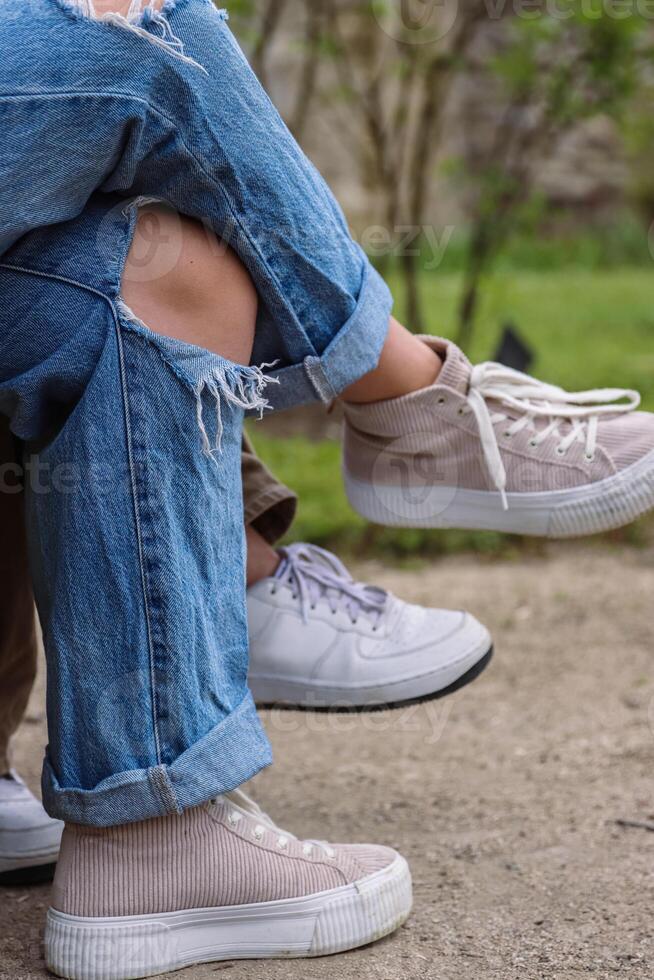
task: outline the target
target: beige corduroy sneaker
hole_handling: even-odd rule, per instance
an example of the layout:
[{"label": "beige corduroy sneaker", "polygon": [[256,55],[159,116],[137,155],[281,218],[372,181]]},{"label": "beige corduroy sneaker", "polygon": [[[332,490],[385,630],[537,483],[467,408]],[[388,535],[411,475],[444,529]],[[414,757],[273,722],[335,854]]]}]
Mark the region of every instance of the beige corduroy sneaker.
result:
[{"label": "beige corduroy sneaker", "polygon": [[444,362],[436,384],[403,397],[365,405],[345,404],[344,478],[350,503],[361,515],[376,523],[404,527],[488,529],[534,535],[561,537],[590,534],[623,526],[654,507],[654,415],[636,411],[641,399],[637,392],[624,389],[605,389],[571,393],[490,361],[473,367],[456,345],[437,338],[422,338],[440,355]]},{"label": "beige corduroy sneaker", "polygon": [[244,793],[236,791],[182,814],[106,829],[66,825],[45,935],[46,962],[52,972],[72,980],[132,980],[176,970],[193,964],[240,958],[308,957],[329,954],[367,944],[397,929],[408,917],[411,906],[411,878],[407,862],[392,849],[369,845],[332,845],[301,841],[279,829]]}]

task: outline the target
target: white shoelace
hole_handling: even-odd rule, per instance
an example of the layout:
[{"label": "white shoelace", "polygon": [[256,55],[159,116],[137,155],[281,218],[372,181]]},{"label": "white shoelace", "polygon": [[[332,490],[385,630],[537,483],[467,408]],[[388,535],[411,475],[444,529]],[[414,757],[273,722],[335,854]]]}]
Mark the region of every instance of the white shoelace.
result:
[{"label": "white shoelace", "polygon": [[[505,435],[509,438],[529,426],[535,434],[529,445],[536,447],[553,434],[558,434],[562,421],[570,424],[570,430],[561,440],[556,451],[562,457],[574,442],[585,442],[586,459],[590,462],[595,456],[599,418],[603,415],[629,413],[638,408],[641,400],[639,393],[633,390],[612,388],[591,390],[580,392],[568,392],[557,386],[545,383],[498,363],[485,362],[473,367],[471,374],[468,403],[477,420],[485,461],[491,478],[501,496],[503,508],[508,509],[506,490],[506,473],[498,443],[494,425],[509,418],[508,414],[490,411],[487,401],[492,400],[502,403],[521,415],[507,429]],[[548,419],[550,423],[540,430],[535,424],[535,418]]]},{"label": "white shoelace", "polygon": [[333,614],[342,610],[347,612],[353,625],[357,623],[359,616],[366,616],[372,623],[375,630],[386,608],[388,594],[384,590],[355,581],[337,557],[326,550],[314,545],[299,543],[282,549],[282,562],[275,577],[280,583],[290,585],[294,598],[299,597],[303,621],[307,623],[310,610],[314,609],[319,601],[327,601]]},{"label": "white shoelace", "polygon": [[[250,798],[241,790],[237,789],[223,795],[222,799],[227,803],[229,810],[227,818],[231,826],[236,826],[244,817],[253,818],[255,822],[252,832],[254,839],[260,841],[267,830],[277,834],[277,845],[282,851],[287,848],[289,841],[298,841],[297,837],[279,828],[269,816]],[[336,852],[327,842],[314,840],[302,842],[304,856],[310,856],[315,848],[322,851],[330,860],[336,858]]]}]

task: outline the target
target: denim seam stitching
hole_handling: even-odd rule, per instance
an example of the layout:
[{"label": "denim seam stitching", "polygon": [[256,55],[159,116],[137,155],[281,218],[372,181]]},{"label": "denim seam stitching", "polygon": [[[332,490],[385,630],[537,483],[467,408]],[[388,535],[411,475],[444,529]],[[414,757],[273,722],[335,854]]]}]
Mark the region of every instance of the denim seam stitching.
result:
[{"label": "denim seam stitching", "polygon": [[154,655],[150,608],[145,570],[140,511],[136,481],[131,433],[131,417],[127,387],[123,340],[119,322],[114,306],[110,303],[113,315],[119,354],[121,390],[125,416],[127,451],[130,475],[130,482],[135,519],[137,543],[148,643],[148,651],[150,671],[152,718],[157,762],[161,765],[162,759],[157,717],[157,700],[154,663]]},{"label": "denim seam stitching", "polygon": [[120,324],[114,304],[108,296],[99,290],[69,278],[28,268],[0,262],[0,267],[25,274],[29,274],[65,283],[85,290],[104,299],[112,310],[119,354],[121,391],[125,418],[126,438],[132,500],[134,511],[138,553],[142,584],[145,617],[148,640],[148,653],[150,665],[151,699],[153,719],[153,730],[157,762],[161,764],[162,760],[156,708],[157,701],[154,671],[154,654],[152,640],[151,620],[144,566],[141,526],[138,502],[130,426],[130,412],[126,386],[124,354]]},{"label": "denim seam stitching", "polygon": [[324,403],[329,403],[335,399],[338,394],[332,385],[322,365],[320,357],[306,357],[303,363],[306,373],[320,400]]},{"label": "denim seam stitching", "polygon": [[148,770],[148,777],[152,785],[159,795],[166,812],[172,811],[179,813],[183,811],[165,766],[161,765],[157,767],[153,767]]},{"label": "denim seam stitching", "polygon": [[4,262],[0,262],[0,267],[8,270],[25,274],[53,280],[82,289],[105,300],[113,309],[113,304],[110,297],[102,291],[89,285],[67,277],[52,273]]},{"label": "denim seam stitching", "polygon": [[157,755],[157,762],[161,765],[163,761],[158,720],[159,698],[157,691],[154,643],[154,632],[152,626],[152,613],[150,605],[150,593],[146,568],[141,509],[141,503],[135,469],[134,450],[131,427],[131,415],[123,339],[121,324],[114,305],[110,303],[114,319],[118,344],[121,372],[121,385],[123,397],[129,466],[136,530],[144,609],[148,639],[148,655],[150,662],[150,697],[152,708],[152,722],[154,730],[155,748]]}]

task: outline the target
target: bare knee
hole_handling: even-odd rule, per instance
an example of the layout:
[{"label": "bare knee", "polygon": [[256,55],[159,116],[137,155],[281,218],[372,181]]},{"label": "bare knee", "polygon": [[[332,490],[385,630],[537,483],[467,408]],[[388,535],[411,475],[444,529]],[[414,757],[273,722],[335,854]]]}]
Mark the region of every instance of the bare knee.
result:
[{"label": "bare knee", "polygon": [[[100,18],[104,15],[110,13],[116,13],[126,18],[132,7],[132,0],[93,0],[93,13],[96,18]],[[152,0],[148,5],[158,10],[162,8],[164,0]],[[146,6],[145,0],[143,1],[142,7]]]},{"label": "bare knee", "polygon": [[156,205],[141,210],[123,276],[122,294],[125,302],[146,325],[157,332],[197,345],[239,363],[250,363],[258,305],[258,297],[250,276],[234,252],[203,225],[162,206]]}]

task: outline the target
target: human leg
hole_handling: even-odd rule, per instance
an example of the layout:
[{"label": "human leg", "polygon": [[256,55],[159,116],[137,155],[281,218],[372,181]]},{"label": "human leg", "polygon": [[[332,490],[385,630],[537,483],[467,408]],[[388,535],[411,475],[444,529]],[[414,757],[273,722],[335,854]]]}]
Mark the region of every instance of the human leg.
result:
[{"label": "human leg", "polygon": [[22,718],[35,680],[37,648],[32,590],[29,575],[23,517],[23,496],[20,483],[20,469],[15,446],[4,418],[0,418],[0,539],[3,545],[0,560],[0,884],[7,885],[49,880],[54,872],[63,825],[50,819],[38,801],[11,767],[10,740]]},{"label": "human leg", "polygon": [[[0,573],[0,756],[2,760],[0,772],[0,885],[31,885],[52,879],[58,857],[63,824],[49,817],[38,800],[11,767],[10,739],[21,720],[35,679],[37,651],[33,594],[28,571],[27,548],[24,531],[20,482],[23,471],[5,418],[0,417],[0,537],[3,543],[2,566]],[[296,503],[295,494],[274,479],[244,438],[241,461],[247,530],[260,546],[248,550],[248,574],[259,580],[268,573],[271,555],[276,563],[279,558],[268,542],[275,542],[291,523]],[[256,572],[252,567],[252,551],[266,555],[267,563],[255,562]]]},{"label": "human leg", "polygon": [[[11,417],[13,431],[27,443],[26,468],[28,522],[34,582],[47,655],[50,741],[44,776],[44,800],[54,816],[99,825],[181,810],[241,782],[271,759],[246,686],[247,666],[243,516],[240,480],[242,406],[261,403],[259,372],[194,346],[148,330],[120,298],[122,272],[138,211],[102,200],[73,226],[28,236],[3,264],[1,288],[4,296],[1,403]],[[31,324],[48,324],[40,332],[22,325],[24,309],[30,308]]]},{"label": "human leg", "polygon": [[0,776],[10,770],[9,746],[10,740],[22,718],[35,680],[37,649],[33,600],[28,565],[23,516],[23,495],[20,480],[21,469],[16,454],[16,447],[5,419],[0,418],[0,535],[2,539],[2,552],[0,556]]},{"label": "human leg", "polygon": [[121,298],[143,323],[157,323],[157,333],[199,347],[241,364],[248,365],[251,359],[258,311],[258,296],[249,275],[231,248],[218,242],[212,230],[198,221],[191,220],[162,205],[150,204],[139,208],[137,221],[122,277]]},{"label": "human leg", "polygon": [[[251,442],[246,436],[243,441],[241,461],[241,468],[243,487],[245,526],[259,535],[260,539],[270,547],[276,545],[292,526],[297,507],[297,497],[295,493],[276,478],[257,454]],[[248,569],[248,577],[255,579],[254,569]]]},{"label": "human leg", "polygon": [[[0,397],[15,430],[28,444],[28,522],[35,589],[48,660],[50,745],[44,771],[44,793],[49,806],[68,820],[46,936],[47,962],[57,973],[82,980],[127,980],[201,961],[246,956],[317,955],[366,943],[396,928],[408,914],[411,900],[410,876],[404,859],[384,848],[317,845],[286,835],[241,795],[227,792],[269,761],[268,747],[247,694],[244,538],[240,474],[242,406],[260,401],[258,372],[145,325],[119,294],[121,261],[107,271],[94,250],[111,202],[98,202],[70,229],[36,235],[11,254],[1,270],[3,295],[10,297],[4,315]],[[125,256],[136,218],[133,208],[120,209],[112,255]],[[32,325],[49,325],[38,339],[21,326],[28,307]],[[49,273],[38,267],[48,247]],[[196,935],[199,909],[207,931]]]}]

